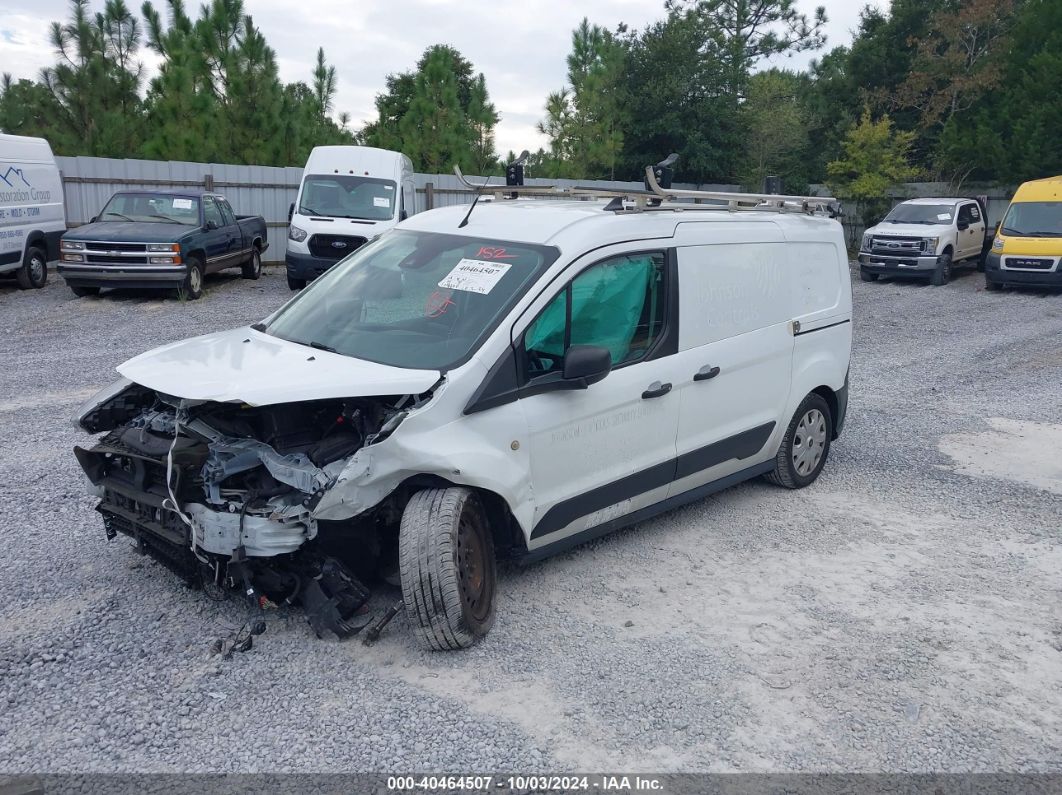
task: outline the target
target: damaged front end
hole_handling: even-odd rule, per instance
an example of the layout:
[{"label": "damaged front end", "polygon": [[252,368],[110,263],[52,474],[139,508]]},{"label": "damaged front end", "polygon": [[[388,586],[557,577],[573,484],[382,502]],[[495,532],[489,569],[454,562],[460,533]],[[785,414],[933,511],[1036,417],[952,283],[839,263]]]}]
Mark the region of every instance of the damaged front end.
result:
[{"label": "damaged front end", "polygon": [[364,515],[338,521],[317,520],[314,511],[356,451],[385,439],[411,410],[429,399],[431,395],[348,398],[253,406],[241,403],[181,399],[123,380],[97,397],[78,419],[79,426],[90,433],[105,433],[91,449],[75,447],[75,455],[91,483],[108,539],[122,533],[190,584],[238,589],[255,602],[303,605],[316,634],[352,635],[370,621],[365,606],[370,592],[361,582],[387,569],[392,552],[387,534],[380,533],[378,525],[388,520],[386,504]]}]

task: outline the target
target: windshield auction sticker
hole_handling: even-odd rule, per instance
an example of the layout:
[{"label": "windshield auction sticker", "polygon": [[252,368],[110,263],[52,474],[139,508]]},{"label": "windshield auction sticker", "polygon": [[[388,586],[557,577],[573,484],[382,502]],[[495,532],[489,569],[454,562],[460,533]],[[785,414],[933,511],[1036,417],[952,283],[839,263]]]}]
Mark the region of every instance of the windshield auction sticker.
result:
[{"label": "windshield auction sticker", "polygon": [[488,294],[504,276],[512,264],[473,259],[462,258],[456,266],[443,280],[438,283],[439,287],[452,290],[458,290],[480,294]]}]

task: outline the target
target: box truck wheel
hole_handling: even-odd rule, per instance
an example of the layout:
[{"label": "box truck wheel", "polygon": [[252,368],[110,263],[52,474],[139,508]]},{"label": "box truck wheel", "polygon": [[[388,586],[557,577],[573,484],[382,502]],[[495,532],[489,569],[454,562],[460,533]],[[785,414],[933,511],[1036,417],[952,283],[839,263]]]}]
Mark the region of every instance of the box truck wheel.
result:
[{"label": "box truck wheel", "polygon": [[433,650],[449,650],[469,647],[492,628],[495,614],[496,566],[492,537],[483,508],[474,492],[464,486],[440,489],[425,489],[414,494],[402,513],[399,542],[399,564],[403,599],[413,632],[421,644]]}]

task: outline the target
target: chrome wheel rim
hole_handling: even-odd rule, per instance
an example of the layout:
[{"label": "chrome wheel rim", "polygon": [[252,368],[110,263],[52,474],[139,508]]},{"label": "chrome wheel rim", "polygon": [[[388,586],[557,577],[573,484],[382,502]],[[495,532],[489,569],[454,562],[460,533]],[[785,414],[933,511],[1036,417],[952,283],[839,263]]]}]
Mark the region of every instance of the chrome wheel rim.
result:
[{"label": "chrome wheel rim", "polygon": [[45,262],[39,257],[34,256],[30,259],[29,266],[29,273],[31,280],[34,284],[40,283],[43,279],[45,270]]},{"label": "chrome wheel rim", "polygon": [[262,266],[260,255],[256,251],[253,255],[253,270],[256,275],[260,275]]},{"label": "chrome wheel rim", "polygon": [[198,268],[193,267],[190,271],[189,276],[189,286],[192,293],[198,293],[202,285],[202,276]]},{"label": "chrome wheel rim", "polygon": [[810,409],[800,420],[794,432],[792,442],[792,461],[795,471],[802,476],[808,475],[815,470],[822,458],[827,437],[826,423],[824,414],[819,409]]}]

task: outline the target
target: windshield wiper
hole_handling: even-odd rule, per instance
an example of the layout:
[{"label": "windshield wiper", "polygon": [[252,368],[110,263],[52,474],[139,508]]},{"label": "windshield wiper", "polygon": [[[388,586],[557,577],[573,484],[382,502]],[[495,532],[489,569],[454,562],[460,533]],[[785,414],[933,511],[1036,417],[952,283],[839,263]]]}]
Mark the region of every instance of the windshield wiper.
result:
[{"label": "windshield wiper", "polygon": [[116,216],[132,222],[134,219],[130,217],[123,214],[111,211],[108,211],[102,214],[105,215]]},{"label": "windshield wiper", "polygon": [[250,328],[257,331],[261,332],[265,332],[267,327],[264,322],[258,322],[251,325]]},{"label": "windshield wiper", "polygon": [[316,349],[334,353],[337,352],[335,348],[324,344],[317,341],[311,341],[308,343],[304,343],[311,347]]}]

